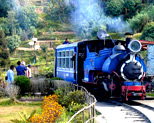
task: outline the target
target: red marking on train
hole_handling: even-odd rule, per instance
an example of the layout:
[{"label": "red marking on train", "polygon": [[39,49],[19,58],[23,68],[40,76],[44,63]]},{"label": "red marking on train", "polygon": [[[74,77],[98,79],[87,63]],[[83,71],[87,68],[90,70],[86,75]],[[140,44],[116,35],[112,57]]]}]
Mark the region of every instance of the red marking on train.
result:
[{"label": "red marking on train", "polygon": [[110,89],[113,90],[117,87],[116,86],[114,83],[111,83],[109,86]]},{"label": "red marking on train", "polygon": [[87,74],[87,69],[85,69],[85,74]]}]

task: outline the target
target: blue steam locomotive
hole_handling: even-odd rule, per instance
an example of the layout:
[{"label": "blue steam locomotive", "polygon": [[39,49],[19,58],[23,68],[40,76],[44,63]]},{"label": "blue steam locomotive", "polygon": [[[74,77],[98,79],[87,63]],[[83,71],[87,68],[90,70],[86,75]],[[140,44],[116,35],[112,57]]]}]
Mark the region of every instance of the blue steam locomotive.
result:
[{"label": "blue steam locomotive", "polygon": [[112,40],[110,36],[104,31],[101,31],[97,33],[98,40],[89,40],[77,42],[70,44],[61,45],[57,46],[55,54],[55,71],[54,73],[56,77],[59,77],[69,82],[76,84],[81,84],[86,83],[93,86],[97,87],[103,94],[110,96],[119,97],[123,97],[127,100],[131,97],[139,97],[140,99],[144,99],[146,95],[146,88],[143,83],[145,75],[146,70],[146,66],[143,59],[140,55],[141,47],[142,49],[142,44],[137,40],[132,40],[132,33],[126,33],[126,41],[116,40]]}]

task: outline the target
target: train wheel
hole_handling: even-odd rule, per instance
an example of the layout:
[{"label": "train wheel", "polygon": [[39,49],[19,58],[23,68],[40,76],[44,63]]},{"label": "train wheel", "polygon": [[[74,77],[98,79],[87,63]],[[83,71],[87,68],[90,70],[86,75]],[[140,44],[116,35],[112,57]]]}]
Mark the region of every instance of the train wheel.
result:
[{"label": "train wheel", "polygon": [[111,96],[118,97],[122,96],[121,95],[121,86],[118,78],[116,77],[118,76],[113,75],[111,78],[111,82],[109,86],[109,88],[111,91]]}]

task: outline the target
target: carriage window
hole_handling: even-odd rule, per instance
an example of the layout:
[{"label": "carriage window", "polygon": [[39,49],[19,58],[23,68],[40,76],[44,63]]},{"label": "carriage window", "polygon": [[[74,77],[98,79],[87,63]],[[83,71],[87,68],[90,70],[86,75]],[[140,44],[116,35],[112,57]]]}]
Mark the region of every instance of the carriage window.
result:
[{"label": "carriage window", "polygon": [[65,57],[65,51],[63,51],[63,57]]},{"label": "carriage window", "polygon": [[70,56],[73,56],[73,50],[70,51]]},{"label": "carriage window", "polygon": [[57,55],[57,67],[61,67],[61,52],[58,52]]},{"label": "carriage window", "polygon": [[69,57],[69,51],[66,51],[66,57]]},{"label": "carriage window", "polygon": [[66,58],[66,68],[69,68],[69,58]]},{"label": "carriage window", "polygon": [[73,61],[71,60],[73,56],[73,50],[71,50],[70,53],[70,59],[69,57],[70,61],[70,68],[73,68]]},{"label": "carriage window", "polygon": [[62,59],[62,68],[65,68],[65,51],[63,51],[62,54],[63,54]]},{"label": "carriage window", "polygon": [[58,52],[57,55],[57,57],[61,57],[61,52]]},{"label": "carriage window", "polygon": [[65,58],[62,58],[62,64],[63,62],[62,67],[65,68]]},{"label": "carriage window", "polygon": [[66,68],[69,68],[69,51],[66,51]]},{"label": "carriage window", "polygon": [[74,61],[71,60],[74,54],[74,51],[72,50],[69,51],[68,49],[67,51],[57,52],[57,67],[64,68],[74,68]]}]

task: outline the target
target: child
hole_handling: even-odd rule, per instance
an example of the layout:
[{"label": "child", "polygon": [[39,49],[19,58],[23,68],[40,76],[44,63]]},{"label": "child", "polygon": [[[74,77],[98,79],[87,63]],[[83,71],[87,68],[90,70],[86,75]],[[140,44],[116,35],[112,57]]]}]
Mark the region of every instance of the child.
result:
[{"label": "child", "polygon": [[31,75],[31,65],[29,64],[27,68],[26,75],[28,78],[29,78],[33,77]]}]

